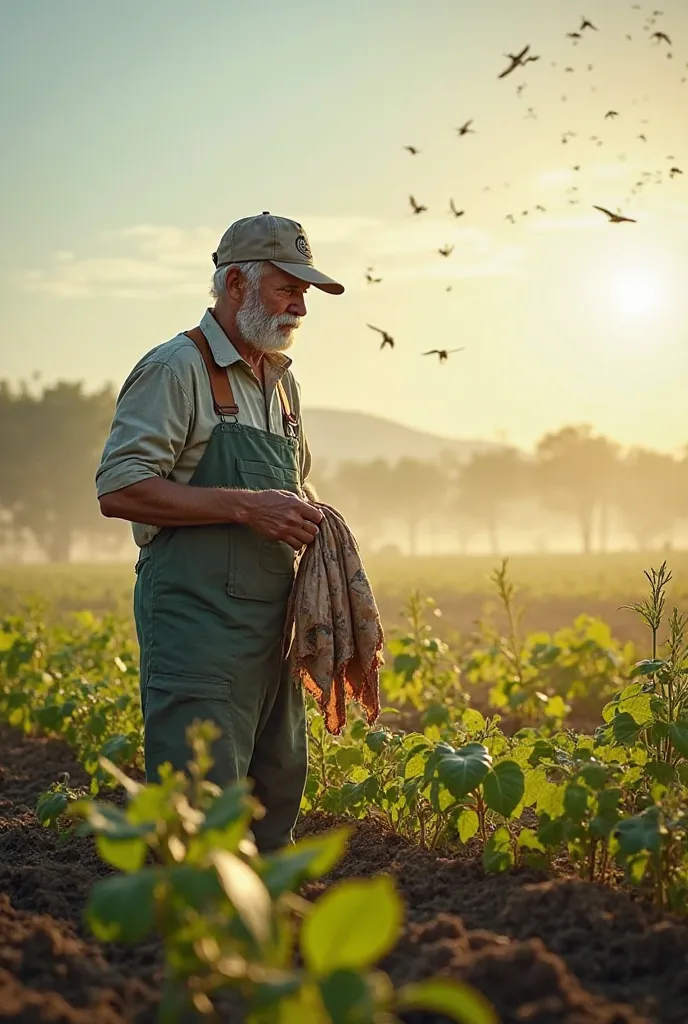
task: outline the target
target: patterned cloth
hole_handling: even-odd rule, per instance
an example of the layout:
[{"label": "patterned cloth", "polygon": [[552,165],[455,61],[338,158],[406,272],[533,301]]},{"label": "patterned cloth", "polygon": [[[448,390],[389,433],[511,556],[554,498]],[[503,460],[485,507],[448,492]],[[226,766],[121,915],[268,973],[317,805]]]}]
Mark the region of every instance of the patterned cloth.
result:
[{"label": "patterned cloth", "polygon": [[340,513],[326,504],[312,502],[324,515],[317,538],[306,547],[301,557],[289,604],[285,637],[287,644],[292,638],[292,677],[316,698],[329,733],[338,735],[346,724],[346,703],[348,699],[356,700],[364,710],[370,725],[379,715],[379,667],[382,661],[383,630],[371,586],[363,566],[356,541]]}]

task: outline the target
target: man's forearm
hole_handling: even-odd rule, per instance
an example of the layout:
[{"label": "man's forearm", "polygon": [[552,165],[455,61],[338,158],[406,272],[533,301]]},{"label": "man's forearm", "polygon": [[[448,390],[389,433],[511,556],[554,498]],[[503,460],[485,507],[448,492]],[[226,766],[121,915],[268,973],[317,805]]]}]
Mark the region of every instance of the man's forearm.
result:
[{"label": "man's forearm", "polygon": [[105,516],[153,526],[168,527],[245,522],[248,516],[253,496],[252,491],[186,485],[155,477],[103,495],[100,499],[101,512]]}]

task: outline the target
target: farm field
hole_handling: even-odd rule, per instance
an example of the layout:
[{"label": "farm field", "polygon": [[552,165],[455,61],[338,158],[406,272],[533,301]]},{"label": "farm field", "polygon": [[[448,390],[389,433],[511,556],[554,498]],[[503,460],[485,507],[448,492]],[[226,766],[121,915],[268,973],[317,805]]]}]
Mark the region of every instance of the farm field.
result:
[{"label": "farm field", "polygon": [[[527,602],[523,624],[533,630],[552,630],[568,624],[583,612],[608,621],[616,637],[644,642],[643,625],[619,606],[635,600],[644,593],[644,570],[650,565],[659,565],[665,554],[615,553],[603,555],[516,555],[509,558],[510,575]],[[500,559],[490,556],[440,556],[412,558],[369,556],[365,560],[387,630],[400,623],[402,607],[413,590],[434,598],[443,613],[440,629],[442,633],[470,632],[486,604],[499,616],[490,577]],[[0,614],[15,614],[27,600],[38,599],[44,604],[49,620],[73,611],[88,609],[99,615],[111,612],[129,619],[134,578],[133,563],[101,564],[0,566]],[[678,604],[688,596],[688,551],[669,555],[674,578],[667,593]]]},{"label": "farm field", "polygon": [[[369,565],[390,627],[381,684],[386,712],[370,727],[353,708],[343,735],[330,737],[314,707],[309,710],[311,763],[299,828],[299,871],[288,858],[265,866],[242,854],[275,899],[271,913],[280,918],[274,876],[316,908],[340,887],[390,877],[403,904],[403,920],[377,943],[375,961],[399,994],[395,1018],[410,1024],[441,1024],[453,1018],[471,1024],[678,1024],[684,1022],[688,983],[688,821],[684,815],[688,765],[688,706],[685,622],[671,607],[682,602],[680,560],[669,566],[680,579],[677,586],[661,571],[644,580],[645,562],[610,558],[578,566],[562,558],[548,590],[543,562],[514,559],[506,567],[467,559],[455,588],[431,559],[416,567],[418,587],[437,572],[436,594],[476,602],[466,625],[419,598],[409,602],[405,566]],[[144,788],[151,824],[136,833],[121,788],[114,790],[102,754],[134,780],[142,780],[136,652],[127,611],[132,574],[128,567],[4,570],[0,580],[0,1021],[125,1024],[156,1021],[173,961],[157,889],[158,925],[141,928],[126,917],[127,899],[93,901],[103,883],[139,884],[161,853],[152,834],[164,835],[173,812],[151,811],[155,787]],[[361,1016],[344,992],[329,1017],[308,1002],[298,960],[288,968],[301,986],[297,1004],[275,994],[268,1009],[251,1004],[251,983],[216,997],[221,1021],[354,1024],[387,1020],[382,1011]],[[469,1002],[448,1017],[436,1000],[403,1004],[404,987],[432,979],[468,984]],[[594,594],[610,608],[644,599],[645,606],[618,613],[631,622],[626,638],[587,615]],[[532,632],[513,582],[562,612]],[[212,836],[225,849],[238,849],[236,816]],[[38,594],[46,601],[45,621],[20,606]],[[188,987],[209,968],[201,956],[183,978]],[[183,907],[213,930],[212,908]],[[199,855],[187,838],[183,864],[192,871]],[[90,835],[68,834],[79,816],[90,823]],[[375,934],[378,923],[361,912],[360,928]],[[485,600],[495,615],[474,626]],[[340,828],[349,828],[348,842],[335,852]],[[224,914],[239,913],[226,891]],[[373,981],[346,981],[371,993]],[[355,967],[365,980],[372,959]],[[310,971],[307,942],[301,950]]]}]

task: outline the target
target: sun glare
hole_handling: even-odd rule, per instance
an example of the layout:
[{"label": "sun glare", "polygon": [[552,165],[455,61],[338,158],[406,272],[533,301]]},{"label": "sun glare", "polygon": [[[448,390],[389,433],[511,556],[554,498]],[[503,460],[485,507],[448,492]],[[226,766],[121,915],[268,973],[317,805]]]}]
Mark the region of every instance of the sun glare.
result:
[{"label": "sun glare", "polygon": [[620,270],[612,275],[609,291],[611,302],[615,311],[623,316],[632,317],[648,317],[658,312],[661,304],[663,290],[661,282],[656,274],[651,270],[644,268],[627,269]]}]

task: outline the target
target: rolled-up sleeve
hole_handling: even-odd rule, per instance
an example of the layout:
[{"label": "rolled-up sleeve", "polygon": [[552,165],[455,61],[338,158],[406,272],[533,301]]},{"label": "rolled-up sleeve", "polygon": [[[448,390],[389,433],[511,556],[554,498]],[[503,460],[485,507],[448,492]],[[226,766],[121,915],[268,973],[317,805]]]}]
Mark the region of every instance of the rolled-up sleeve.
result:
[{"label": "rolled-up sleeve", "polygon": [[192,403],[176,373],[165,361],[149,360],[138,365],[129,376],[118,397],[111,429],[96,476],[96,488],[98,497],[154,477],[169,477],[182,452],[192,424],[193,410]]}]

